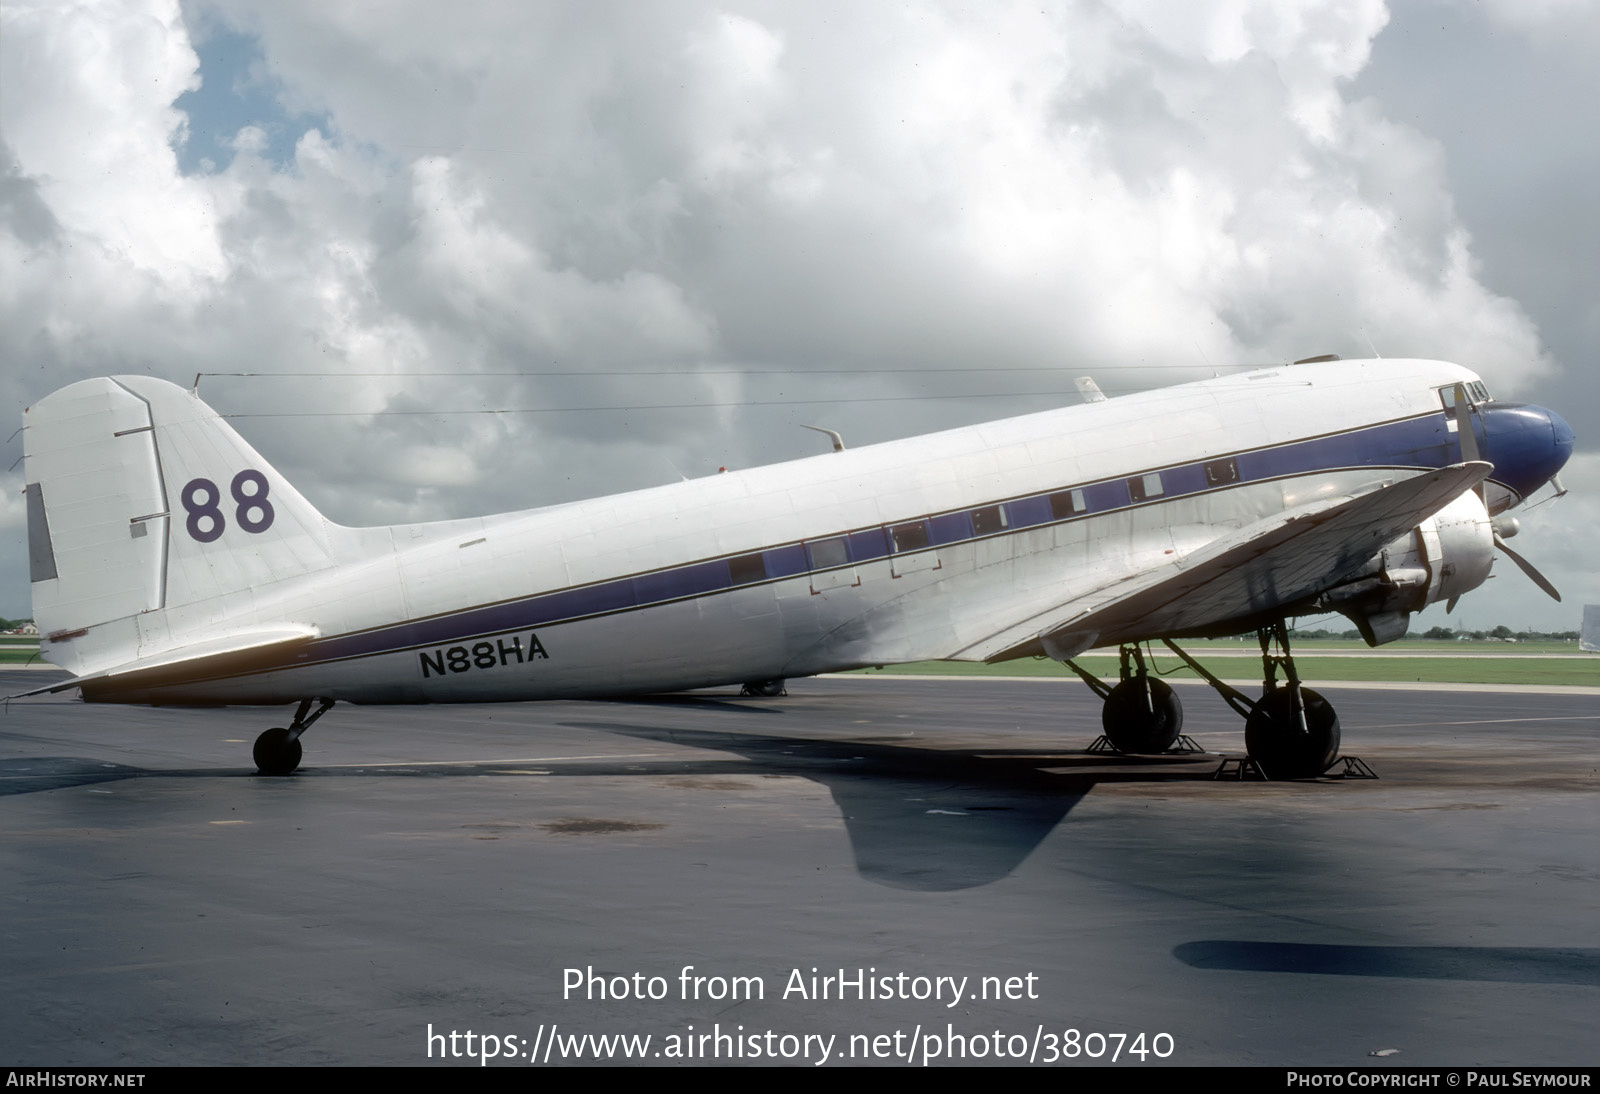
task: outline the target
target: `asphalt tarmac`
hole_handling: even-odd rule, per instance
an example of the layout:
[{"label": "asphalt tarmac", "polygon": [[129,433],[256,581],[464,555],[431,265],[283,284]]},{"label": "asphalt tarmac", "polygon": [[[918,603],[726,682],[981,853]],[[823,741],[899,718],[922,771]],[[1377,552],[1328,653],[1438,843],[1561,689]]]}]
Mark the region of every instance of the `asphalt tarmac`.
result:
[{"label": "asphalt tarmac", "polygon": [[[1085,754],[1099,727],[1099,703],[1077,682],[876,678],[794,680],[787,699],[742,699],[730,690],[629,701],[386,708],[338,706],[306,735],[303,768],[287,779],[254,776],[248,748],[258,731],[288,721],[288,708],[168,709],[100,707],[58,697],[13,702],[0,718],[0,1063],[9,1065],[442,1064],[580,1062],[896,1063],[1190,1065],[1593,1065],[1600,1062],[1600,697],[1586,693],[1323,688],[1343,719],[1345,752],[1363,758],[1381,778],[1290,783],[1213,781],[1222,754],[1243,752],[1242,723],[1205,687],[1182,687],[1187,731],[1208,754],[1143,760]],[[42,673],[0,672],[4,694],[43,684]]]}]

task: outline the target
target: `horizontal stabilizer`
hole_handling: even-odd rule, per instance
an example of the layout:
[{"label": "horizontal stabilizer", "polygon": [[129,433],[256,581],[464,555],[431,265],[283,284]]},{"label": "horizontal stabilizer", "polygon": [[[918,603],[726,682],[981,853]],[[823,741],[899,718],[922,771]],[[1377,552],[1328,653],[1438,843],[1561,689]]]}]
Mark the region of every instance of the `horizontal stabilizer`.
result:
[{"label": "horizontal stabilizer", "polygon": [[280,627],[274,629],[243,632],[197,641],[111,668],[87,674],[7,697],[14,698],[57,692],[77,687],[87,688],[97,698],[127,691],[141,691],[155,687],[221,675],[228,675],[280,664],[286,654],[318,637],[317,629],[309,627]]},{"label": "horizontal stabilizer", "polygon": [[1084,641],[1111,646],[1132,636],[1182,635],[1222,621],[1250,618],[1294,603],[1312,595],[1373,557],[1391,540],[1419,524],[1493,471],[1491,463],[1462,463],[1399,481],[1379,481],[1348,495],[1317,501],[1276,515],[1227,535],[1186,557],[1033,616],[953,655],[962,660],[1000,661],[1028,655],[1082,652]]}]

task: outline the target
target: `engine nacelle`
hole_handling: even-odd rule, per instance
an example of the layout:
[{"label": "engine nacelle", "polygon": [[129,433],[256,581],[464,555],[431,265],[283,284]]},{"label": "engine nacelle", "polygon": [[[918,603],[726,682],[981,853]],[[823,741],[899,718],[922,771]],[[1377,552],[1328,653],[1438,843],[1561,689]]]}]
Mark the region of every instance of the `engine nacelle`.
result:
[{"label": "engine nacelle", "polygon": [[1412,613],[1440,600],[1451,600],[1481,585],[1489,575],[1494,555],[1494,531],[1485,505],[1475,492],[1468,491],[1407,534],[1392,541],[1360,571],[1322,596],[1318,606],[1338,611],[1352,619],[1369,646],[1381,645],[1405,635]]}]

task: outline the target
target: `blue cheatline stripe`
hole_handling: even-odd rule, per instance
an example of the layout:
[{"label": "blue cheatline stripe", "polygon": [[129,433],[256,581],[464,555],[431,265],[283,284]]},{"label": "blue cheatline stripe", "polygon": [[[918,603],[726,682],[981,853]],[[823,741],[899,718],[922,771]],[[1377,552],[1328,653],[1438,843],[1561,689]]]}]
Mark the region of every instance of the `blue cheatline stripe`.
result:
[{"label": "blue cheatline stripe", "polygon": [[[929,550],[1100,515],[1120,509],[1320,471],[1391,468],[1425,470],[1447,466],[1460,458],[1454,435],[1448,432],[1441,412],[1268,447],[1215,456],[1181,465],[1158,466],[1114,479],[1059,486],[1047,492],[987,502],[982,505],[894,522],[891,527],[921,522],[928,531]],[[320,640],[303,650],[296,663],[302,665],[461,643],[488,635],[527,630],[811,574],[805,544],[797,541],[745,553],[761,555],[766,576],[734,582],[726,556],[681,565]],[[892,554],[882,526],[837,532],[805,541],[814,544],[843,538],[851,566],[877,560]],[[999,505],[1007,515],[1004,531],[975,534],[972,511]],[[1137,504],[1131,499],[1129,482],[1158,474],[1162,491]],[[1058,518],[1050,495],[1081,490],[1084,508]],[[1204,467],[1232,458],[1238,479],[1209,486]]]}]

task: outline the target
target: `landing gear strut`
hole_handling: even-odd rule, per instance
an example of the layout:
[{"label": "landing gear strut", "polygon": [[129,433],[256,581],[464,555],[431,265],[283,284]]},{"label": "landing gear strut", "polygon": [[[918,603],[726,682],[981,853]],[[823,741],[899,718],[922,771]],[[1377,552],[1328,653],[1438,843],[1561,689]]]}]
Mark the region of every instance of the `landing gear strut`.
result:
[{"label": "landing gear strut", "polygon": [[[1249,757],[1265,778],[1275,780],[1317,778],[1330,768],[1338,758],[1340,730],[1336,712],[1324,697],[1301,684],[1290,651],[1287,623],[1280,620],[1258,631],[1263,667],[1263,692],[1261,700],[1253,700],[1221,681],[1168,639],[1163,643],[1212,686],[1230,706],[1246,718],[1246,744]],[[1276,676],[1281,668],[1285,681],[1280,687]]]},{"label": "landing gear strut", "polygon": [[[305,699],[300,704],[290,727],[268,729],[258,736],[253,747],[253,759],[261,775],[278,776],[291,774],[300,764],[303,752],[299,738],[304,731],[335,704],[333,699]],[[312,704],[321,702],[313,713]]]},{"label": "landing gear strut", "polygon": [[1120,650],[1120,682],[1111,687],[1070,661],[1066,662],[1104,701],[1102,712],[1103,740],[1117,753],[1154,754],[1168,751],[1179,740],[1183,719],[1181,703],[1171,686],[1150,674],[1139,645],[1123,645]]},{"label": "landing gear strut", "polygon": [[[1245,738],[1249,755],[1269,779],[1315,778],[1332,766],[1339,752],[1340,726],[1333,708],[1320,694],[1301,685],[1293,663],[1285,621],[1280,621],[1258,632],[1264,669],[1263,694],[1246,720]],[[1282,667],[1286,683],[1280,688],[1276,681],[1277,668]]]}]

